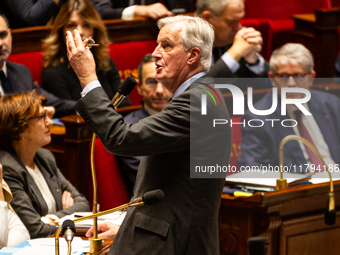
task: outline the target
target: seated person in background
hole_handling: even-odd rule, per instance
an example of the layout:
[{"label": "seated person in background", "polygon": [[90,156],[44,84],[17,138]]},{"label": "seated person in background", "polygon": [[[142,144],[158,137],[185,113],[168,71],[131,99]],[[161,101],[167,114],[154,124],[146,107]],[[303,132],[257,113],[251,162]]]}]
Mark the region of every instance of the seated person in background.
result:
[{"label": "seated person in background", "polygon": [[[244,116],[245,125],[241,125],[242,131],[242,140],[240,144],[242,152],[238,159],[238,166],[245,166],[279,166],[279,146],[282,139],[288,135],[295,134],[307,139],[307,130],[312,141],[328,165],[340,164],[340,99],[336,96],[326,92],[310,89],[311,99],[306,103],[301,104],[313,115],[305,115],[293,104],[287,104],[287,114],[282,116],[280,98],[276,110],[271,114],[262,116],[253,114],[248,110]],[[273,86],[278,88],[278,93],[281,97],[281,88],[293,88],[297,87],[307,89],[311,88],[315,76],[313,56],[310,51],[301,44],[293,43],[288,43],[273,52],[270,59],[270,69],[269,76],[271,79]],[[307,163],[317,165],[321,162],[314,162],[314,155],[310,154],[309,149],[296,141],[289,141],[284,147],[284,166],[296,166],[297,173],[300,167]],[[268,92],[261,100],[254,104],[254,108],[258,110],[266,110],[271,108],[272,104],[272,92]],[[264,125],[260,127],[252,127],[246,123],[253,119],[262,120]],[[287,93],[287,98],[292,99],[297,99],[305,97],[304,93],[294,92],[296,93]],[[293,121],[282,126],[281,122],[286,119],[296,120],[298,124],[294,126]],[[265,119],[275,119],[274,123]]]},{"label": "seated person in background", "polygon": [[38,94],[36,90],[31,92],[7,94],[0,98],[0,161],[3,166],[3,177],[9,186],[13,195],[13,199],[11,205],[30,233],[31,238],[46,237],[56,232],[57,228],[55,220],[75,212],[85,211],[89,211],[89,205],[85,197],[78,192],[65,178],[57,167],[55,160],[51,152],[40,147],[47,145],[51,142],[51,134],[49,128],[52,122],[43,107],[46,101],[46,97]]},{"label": "seated person in background", "polygon": [[[243,0],[197,0],[196,5],[196,10],[195,14],[206,20],[214,27],[215,35],[213,54],[213,65],[209,73],[213,77],[217,78],[230,77],[248,78],[255,77],[266,77],[269,70],[268,64],[259,53],[262,48],[262,38],[261,33],[253,28],[248,28],[242,27],[240,20],[245,14]],[[268,87],[266,84],[264,87]]]},{"label": "seated person in background", "polygon": [[2,0],[0,3],[0,10],[8,17],[11,28],[18,28],[36,26],[41,26],[45,25],[50,21],[52,22],[54,17],[56,16],[59,10],[66,0]]},{"label": "seated person in background", "polygon": [[[45,50],[43,59],[44,67],[42,74],[42,87],[56,96],[64,99],[79,100],[81,96],[81,87],[78,78],[70,66],[68,61],[65,41],[66,31],[72,31],[76,28],[80,33],[82,40],[91,36],[100,47],[91,47],[97,66],[97,75],[106,93],[110,99],[115,95],[121,82],[117,67],[110,57],[108,47],[109,41],[105,26],[99,15],[88,0],[69,0],[62,7],[56,19],[50,35],[44,40],[43,49]],[[130,105],[130,101],[127,97],[120,106],[126,106]]]},{"label": "seated person in background", "polygon": [[90,0],[90,1],[99,13],[103,19],[131,19],[135,17],[143,17],[150,18],[156,20],[163,17],[168,16],[172,16],[173,14],[170,10],[182,8],[186,10],[183,12],[194,12],[194,0],[167,0],[163,1],[155,0]]},{"label": "seated person in background", "polygon": [[12,47],[12,37],[10,31],[8,20],[4,14],[0,12],[0,96],[6,93],[21,92],[31,91],[36,88],[40,93],[47,97],[48,101],[46,105],[55,107],[55,117],[59,118],[68,115],[74,114],[76,113],[74,109],[75,101],[61,99],[54,96],[53,94],[49,93],[35,84],[34,84],[31,73],[26,66],[15,63],[10,63],[7,59],[11,53]]},{"label": "seated person in background", "polygon": [[[124,117],[124,122],[128,124],[131,123],[136,123],[140,120],[157,113],[161,111],[165,107],[172,95],[172,93],[164,87],[161,83],[156,81],[155,76],[156,73],[155,68],[155,58],[152,57],[151,54],[146,54],[142,59],[139,65],[138,70],[138,79],[137,90],[139,94],[143,96],[143,106],[142,108],[131,113]],[[141,157],[128,157],[116,156],[117,164],[123,178],[126,187],[130,195],[131,195]]]},{"label": "seated person in background", "polygon": [[12,208],[9,203],[12,199],[12,195],[7,183],[3,180],[2,175],[3,169],[0,163],[0,178],[3,182],[0,182],[0,248],[4,247],[4,246],[8,247],[12,247],[17,245],[26,240],[30,240],[30,236],[27,230],[21,221]]}]

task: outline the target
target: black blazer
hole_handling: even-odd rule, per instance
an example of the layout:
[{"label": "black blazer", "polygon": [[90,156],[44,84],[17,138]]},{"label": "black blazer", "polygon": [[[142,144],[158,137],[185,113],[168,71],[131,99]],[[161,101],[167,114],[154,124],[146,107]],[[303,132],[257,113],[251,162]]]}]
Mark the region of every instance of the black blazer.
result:
[{"label": "black blazer", "polygon": [[231,128],[227,125],[220,125],[214,129],[212,122],[213,118],[230,120],[224,101],[216,105],[210,97],[207,101],[208,115],[201,116],[201,95],[207,93],[196,87],[207,88],[195,82],[188,89],[170,101],[160,113],[147,117],[135,124],[124,124],[123,118],[117,114],[102,88],[96,88],[80,99],[76,105],[76,109],[97,135],[109,151],[118,155],[133,156],[142,155],[133,194],[133,198],[141,196],[148,191],[160,188],[166,194],[163,202],[149,206],[129,208],[109,253],[122,255],[161,254],[193,254],[200,255],[219,254],[218,225],[218,215],[222,190],[224,185],[226,173],[222,173],[218,175],[198,174],[200,178],[192,178],[191,174],[195,173],[195,166],[228,166],[231,149]]},{"label": "black blazer", "polygon": [[19,64],[6,61],[7,69],[7,77],[10,82],[14,92],[23,92],[30,91],[34,89],[38,89],[39,93],[47,97],[48,101],[46,105],[49,106],[54,106],[56,110],[54,117],[59,118],[68,115],[75,114],[74,106],[76,102],[71,100],[66,100],[55,97],[54,95],[50,93],[36,85],[33,81],[32,76],[29,70],[26,66]]}]

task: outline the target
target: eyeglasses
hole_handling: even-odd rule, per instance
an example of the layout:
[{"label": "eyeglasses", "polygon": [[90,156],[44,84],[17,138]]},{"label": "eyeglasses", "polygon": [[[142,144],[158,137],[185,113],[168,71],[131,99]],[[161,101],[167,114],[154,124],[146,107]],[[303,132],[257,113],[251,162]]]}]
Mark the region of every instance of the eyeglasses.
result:
[{"label": "eyeglasses", "polygon": [[39,114],[41,115],[35,117],[31,117],[30,119],[34,119],[37,118],[39,120],[43,119],[44,121],[44,123],[46,123],[47,111],[46,109],[43,114]]},{"label": "eyeglasses", "polygon": [[277,78],[282,78],[287,79],[291,77],[294,78],[304,78],[310,73],[296,73],[292,74],[282,73],[276,73],[274,76]]}]

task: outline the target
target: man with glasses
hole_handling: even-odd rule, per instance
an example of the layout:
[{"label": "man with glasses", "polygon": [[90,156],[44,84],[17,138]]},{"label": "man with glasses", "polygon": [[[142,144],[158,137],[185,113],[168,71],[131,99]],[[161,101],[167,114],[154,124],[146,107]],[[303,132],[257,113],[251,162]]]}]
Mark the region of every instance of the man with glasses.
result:
[{"label": "man with glasses", "polygon": [[[165,107],[172,95],[172,93],[164,87],[161,83],[156,81],[155,76],[155,63],[156,59],[149,53],[144,56],[141,61],[138,68],[137,90],[140,95],[143,96],[143,107],[125,116],[124,121],[126,123],[136,123],[140,120],[152,115],[156,114],[162,110]],[[126,187],[130,195],[132,194],[132,190],[135,180],[139,164],[141,157],[128,157],[116,156],[117,164],[122,176]]]},{"label": "man with glasses", "polygon": [[[259,167],[268,165],[275,166],[279,166],[279,146],[282,139],[288,135],[293,134],[303,137],[311,142],[318,150],[328,165],[340,164],[340,136],[339,132],[340,126],[340,99],[329,93],[311,89],[315,76],[313,56],[310,51],[301,44],[293,43],[288,43],[273,52],[269,63],[270,69],[268,75],[272,82],[272,85],[278,89],[279,98],[276,110],[271,114],[263,116],[255,115],[248,110],[245,114],[244,119],[244,126],[242,123],[242,140],[240,145],[243,153],[238,157],[238,162],[239,166]],[[309,149],[296,141],[290,141],[284,147],[284,166],[291,166],[291,172],[297,172],[306,164],[320,164],[314,162],[314,156],[309,153]],[[310,115],[301,114],[301,112],[294,104],[287,104],[286,116],[281,113],[281,88],[301,88],[308,89],[311,94],[310,100],[306,103],[301,104],[312,114]],[[253,106],[258,110],[267,110],[271,108],[273,95],[271,91]],[[286,93],[286,99],[300,99],[305,97],[305,93],[294,92]],[[254,120],[262,121],[263,126],[259,127],[252,127],[255,125],[248,125],[249,121]],[[301,171],[306,172],[305,167]]]}]

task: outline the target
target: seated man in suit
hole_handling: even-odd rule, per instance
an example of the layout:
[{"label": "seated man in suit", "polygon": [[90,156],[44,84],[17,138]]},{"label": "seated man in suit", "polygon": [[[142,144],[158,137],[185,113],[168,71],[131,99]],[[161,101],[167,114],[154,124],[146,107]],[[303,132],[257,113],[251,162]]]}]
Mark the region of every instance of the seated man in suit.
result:
[{"label": "seated man in suit", "polygon": [[30,91],[34,89],[38,89],[39,93],[47,97],[48,101],[47,106],[53,106],[55,109],[55,117],[59,118],[68,115],[75,114],[74,106],[76,101],[68,100],[63,100],[42,89],[33,82],[32,76],[28,68],[22,65],[16,63],[12,63],[6,60],[11,53],[12,45],[12,38],[10,30],[8,21],[4,14],[0,13],[0,80],[1,84],[0,89],[0,96],[5,93],[19,92],[23,92]]},{"label": "seated man in suit", "polygon": [[[144,56],[141,61],[139,65],[138,70],[137,90],[140,95],[143,96],[143,106],[142,108],[131,113],[124,117],[124,123],[136,123],[140,120],[157,113],[161,111],[165,107],[172,95],[172,93],[165,88],[161,83],[156,81],[155,76],[155,58],[152,57],[150,53]],[[129,194],[131,195],[141,157],[140,156],[134,157],[128,157],[116,156],[117,164],[120,171],[126,187]]]},{"label": "seated man in suit", "polygon": [[[279,166],[279,146],[282,139],[288,135],[295,134],[309,140],[311,140],[324,159],[327,165],[332,166],[340,163],[340,116],[339,112],[340,106],[340,99],[334,95],[329,93],[311,89],[315,75],[313,57],[310,51],[301,44],[293,43],[288,43],[277,49],[273,53],[270,60],[270,71],[268,75],[271,79],[273,86],[278,89],[279,101],[276,109],[273,113],[264,116],[256,115],[248,110],[244,116],[244,124],[241,125],[242,131],[242,140],[240,144],[243,153],[238,158],[238,163],[240,167],[249,166]],[[306,146],[295,141],[290,141],[283,147],[284,153],[284,166],[293,166],[290,172],[304,172],[308,171],[304,164],[312,164],[317,165],[322,164],[314,156]],[[301,104],[312,115],[305,115],[293,104],[287,104],[286,116],[281,113],[281,88],[299,88],[310,89],[311,96],[310,101]],[[254,108],[258,110],[266,110],[271,108],[272,104],[272,92],[268,92],[263,98],[254,105]],[[304,93],[296,92],[285,93],[287,99],[295,99],[300,100],[305,97]],[[249,125],[255,119],[257,120],[256,124]],[[263,123],[262,127],[254,127],[254,125],[259,125]],[[319,166],[320,170],[324,170],[324,166]],[[265,121],[270,119],[275,121]]]},{"label": "seated man in suit", "polygon": [[240,19],[244,17],[245,13],[243,0],[197,0],[196,5],[196,14],[209,22],[214,27],[215,37],[213,52],[213,60],[214,64],[209,73],[212,77],[237,77],[241,78],[256,77],[266,77],[269,70],[268,64],[259,53],[262,48],[262,38],[261,33],[253,28],[244,28],[240,23]]}]

